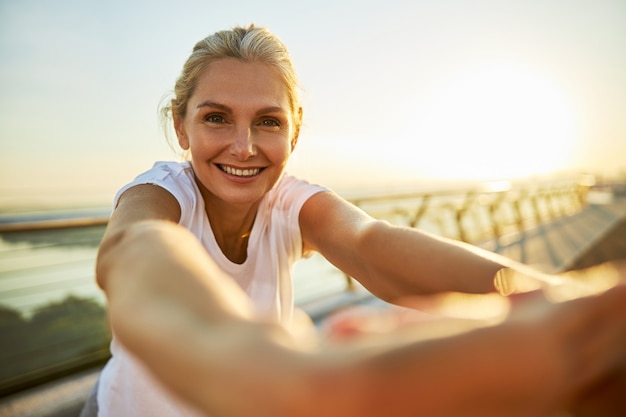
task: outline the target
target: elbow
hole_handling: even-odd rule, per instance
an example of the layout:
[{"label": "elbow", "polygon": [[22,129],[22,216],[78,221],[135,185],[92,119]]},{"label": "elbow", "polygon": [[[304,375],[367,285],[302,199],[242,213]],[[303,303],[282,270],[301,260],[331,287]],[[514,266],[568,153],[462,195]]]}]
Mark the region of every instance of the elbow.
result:
[{"label": "elbow", "polygon": [[[369,291],[379,298],[387,302],[394,303],[400,297],[406,294],[408,289],[415,291],[414,287],[410,289],[403,287],[404,278],[398,276],[396,261],[390,257],[389,248],[396,248],[398,243],[394,238],[393,230],[397,228],[384,220],[376,220],[367,224],[363,230],[360,238],[356,253],[360,254],[362,258],[355,263],[361,267],[352,276],[358,281]],[[403,248],[393,249],[394,255],[403,250]]]},{"label": "elbow", "polygon": [[476,292],[475,285],[468,290],[460,288],[459,282],[464,283],[465,274],[461,265],[463,262],[471,270],[476,269],[470,261],[477,259],[468,257],[465,251],[438,238],[408,227],[392,225],[384,221],[375,221],[368,224],[361,236],[357,250],[361,254],[360,263],[365,266],[360,267],[361,276],[353,276],[376,296],[388,302],[396,303],[400,297],[427,295],[456,290]]}]

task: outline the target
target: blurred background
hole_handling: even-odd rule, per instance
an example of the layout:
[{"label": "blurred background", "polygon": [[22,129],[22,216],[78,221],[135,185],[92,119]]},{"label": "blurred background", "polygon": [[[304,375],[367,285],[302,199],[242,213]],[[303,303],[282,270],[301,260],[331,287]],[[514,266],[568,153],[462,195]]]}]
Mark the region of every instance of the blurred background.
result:
[{"label": "blurred background", "polygon": [[0,211],[83,206],[108,206],[116,190],[156,160],[176,158],[166,143],[157,116],[157,106],[168,95],[194,43],[214,31],[252,23],[270,28],[286,43],[293,56],[303,89],[305,125],[288,171],[346,193],[430,187],[494,179],[532,179],[583,172],[611,176],[626,170],[626,2],[619,0],[575,1],[564,0],[386,1],[230,1],[192,0],[147,2],[72,0],[3,0],[0,7]]},{"label": "blurred background", "polygon": [[[194,43],[215,31],[252,23],[269,28],[285,42],[299,71],[304,109],[304,126],[288,172],[333,188],[376,217],[475,244],[554,273],[626,257],[626,5],[623,0],[414,0],[362,1],[321,0],[302,2],[291,0],[244,1],[0,0],[0,343],[0,414],[49,416],[76,415],[109,353],[105,300],[93,277],[95,258],[116,190],[157,161],[177,158],[167,145],[158,117],[158,105],[167,98]],[[295,302],[317,321],[339,306],[372,300],[369,294],[319,256],[297,264],[294,273]]]}]

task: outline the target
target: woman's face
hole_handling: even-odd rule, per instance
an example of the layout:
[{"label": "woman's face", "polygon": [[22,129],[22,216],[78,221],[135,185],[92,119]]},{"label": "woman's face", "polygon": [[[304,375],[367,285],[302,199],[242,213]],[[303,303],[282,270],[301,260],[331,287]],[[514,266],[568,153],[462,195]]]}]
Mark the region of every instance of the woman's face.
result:
[{"label": "woman's face", "polygon": [[174,123],[180,146],[190,152],[192,165],[206,200],[212,200],[234,204],[253,204],[258,202],[264,194],[272,188],[281,175],[295,144],[293,118],[286,86],[276,71],[268,65],[228,58],[211,63],[199,77],[197,86],[187,105],[185,118],[175,118]]}]

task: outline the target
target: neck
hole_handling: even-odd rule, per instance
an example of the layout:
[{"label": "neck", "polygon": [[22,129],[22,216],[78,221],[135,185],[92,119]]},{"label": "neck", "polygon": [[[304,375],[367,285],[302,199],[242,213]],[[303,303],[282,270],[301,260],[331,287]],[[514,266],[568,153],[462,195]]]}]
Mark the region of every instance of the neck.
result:
[{"label": "neck", "polygon": [[242,206],[236,206],[229,205],[226,208],[221,205],[207,204],[205,199],[205,209],[212,231],[219,246],[225,256],[233,262],[241,264],[247,259],[247,250],[249,237],[253,227],[258,207],[258,204]]},{"label": "neck", "polygon": [[196,182],[198,186],[204,202],[206,214],[217,243],[225,256],[235,263],[243,263],[247,257],[247,248],[248,240],[253,226],[260,201],[244,204],[235,204],[226,202],[218,198],[207,190],[196,178]]}]

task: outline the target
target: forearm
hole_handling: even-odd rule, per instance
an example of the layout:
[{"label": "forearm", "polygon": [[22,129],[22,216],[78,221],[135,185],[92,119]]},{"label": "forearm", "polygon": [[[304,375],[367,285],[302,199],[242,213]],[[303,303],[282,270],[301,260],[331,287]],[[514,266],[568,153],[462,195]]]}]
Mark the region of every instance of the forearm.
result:
[{"label": "forearm", "polygon": [[412,294],[426,294],[450,291],[473,293],[489,293],[497,290],[493,281],[497,271],[506,267],[521,271],[528,276],[535,276],[540,279],[545,279],[539,272],[512,260],[468,244],[434,236],[411,229],[393,226],[382,222],[375,222],[370,227],[363,241],[361,252],[370,266],[360,278],[366,287],[371,288],[378,295],[389,300],[399,296],[406,296]]},{"label": "forearm", "polygon": [[555,410],[565,397],[564,370],[554,346],[544,340],[528,343],[538,334],[526,326],[506,324],[478,330],[452,337],[408,346],[402,350],[390,352],[375,359],[364,371],[370,375],[359,378],[366,382],[363,397],[367,399],[366,409],[373,411],[363,416],[389,415],[394,417],[421,415],[448,417],[460,415],[469,416],[541,416],[548,410]]},{"label": "forearm", "polygon": [[468,244],[378,222],[375,228],[381,229],[374,238],[367,240],[363,250],[364,259],[374,260],[368,263],[371,267],[363,276],[363,283],[378,296],[392,302],[399,297],[406,297],[415,294],[429,294],[443,292],[485,293],[494,292],[504,295],[527,292],[542,289],[552,301],[564,301],[600,293],[625,281],[626,262],[609,262],[584,269],[557,274],[549,274],[493,252]]}]

